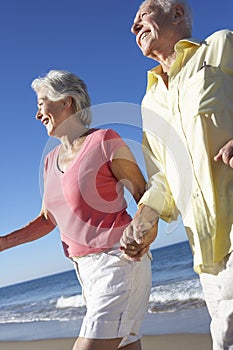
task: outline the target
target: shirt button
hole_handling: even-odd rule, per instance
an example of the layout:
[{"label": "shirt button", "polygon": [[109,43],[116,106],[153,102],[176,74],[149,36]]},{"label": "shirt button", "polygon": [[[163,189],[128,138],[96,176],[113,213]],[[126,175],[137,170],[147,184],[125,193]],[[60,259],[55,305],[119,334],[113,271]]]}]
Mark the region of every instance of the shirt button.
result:
[{"label": "shirt button", "polygon": [[199,194],[199,191],[197,190],[193,192],[193,197],[194,199],[198,198]]}]

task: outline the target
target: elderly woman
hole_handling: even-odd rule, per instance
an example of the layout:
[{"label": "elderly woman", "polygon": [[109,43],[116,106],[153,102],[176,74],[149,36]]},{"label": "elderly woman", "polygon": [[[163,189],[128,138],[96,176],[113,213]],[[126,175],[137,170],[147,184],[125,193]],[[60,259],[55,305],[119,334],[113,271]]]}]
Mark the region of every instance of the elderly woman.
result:
[{"label": "elderly woman", "polygon": [[[120,347],[130,350],[140,350],[140,327],[147,307],[151,284],[150,258],[145,254],[140,261],[127,260],[119,248],[120,239],[124,230],[132,219],[127,212],[124,196],[124,183],[132,194],[137,203],[145,190],[145,181],[129,148],[118,134],[110,129],[94,129],[88,128],[91,122],[90,101],[85,83],[75,75],[65,71],[56,71],[52,70],[44,77],[35,79],[32,84],[38,98],[38,109],[36,117],[46,128],[48,135],[59,139],[61,143],[46,156],[44,168],[44,195],[42,209],[39,215],[26,226],[0,238],[0,249],[4,250],[26,242],[35,240],[49,233],[58,225],[65,254],[74,262],[78,278],[83,289],[83,295],[88,309],[82,325],[79,337],[74,344],[73,350],[114,350]],[[133,257],[140,249],[134,241],[131,248]]]}]

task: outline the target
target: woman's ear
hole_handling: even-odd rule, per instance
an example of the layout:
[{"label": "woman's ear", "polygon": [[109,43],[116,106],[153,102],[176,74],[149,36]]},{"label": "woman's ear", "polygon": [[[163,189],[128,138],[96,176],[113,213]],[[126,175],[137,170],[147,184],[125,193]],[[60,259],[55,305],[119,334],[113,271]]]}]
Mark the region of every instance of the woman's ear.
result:
[{"label": "woman's ear", "polygon": [[63,105],[65,110],[69,109],[72,105],[73,100],[71,96],[69,96],[65,98],[63,102]]},{"label": "woman's ear", "polygon": [[177,24],[183,21],[184,19],[185,12],[184,7],[180,4],[178,4],[174,6],[173,11],[174,11],[173,14],[173,23],[176,24]]}]

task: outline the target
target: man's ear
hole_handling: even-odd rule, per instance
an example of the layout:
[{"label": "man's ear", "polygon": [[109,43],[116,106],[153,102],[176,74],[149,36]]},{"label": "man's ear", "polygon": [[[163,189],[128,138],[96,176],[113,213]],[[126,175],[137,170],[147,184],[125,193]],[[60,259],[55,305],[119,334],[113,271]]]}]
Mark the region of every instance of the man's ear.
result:
[{"label": "man's ear", "polygon": [[177,24],[184,20],[185,11],[183,6],[180,4],[178,4],[174,6],[173,11],[173,23],[176,24]]}]

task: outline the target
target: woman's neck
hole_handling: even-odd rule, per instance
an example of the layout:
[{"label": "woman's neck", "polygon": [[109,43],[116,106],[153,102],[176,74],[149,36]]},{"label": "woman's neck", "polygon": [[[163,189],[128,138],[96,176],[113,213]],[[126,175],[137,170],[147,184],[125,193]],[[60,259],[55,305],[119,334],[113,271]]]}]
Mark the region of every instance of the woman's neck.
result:
[{"label": "woman's neck", "polygon": [[90,129],[84,125],[78,128],[72,129],[71,128],[70,132],[60,137],[60,140],[62,144],[64,149],[67,150],[71,149],[75,146],[73,145],[76,144],[80,142],[82,142],[82,140],[88,133]]}]

